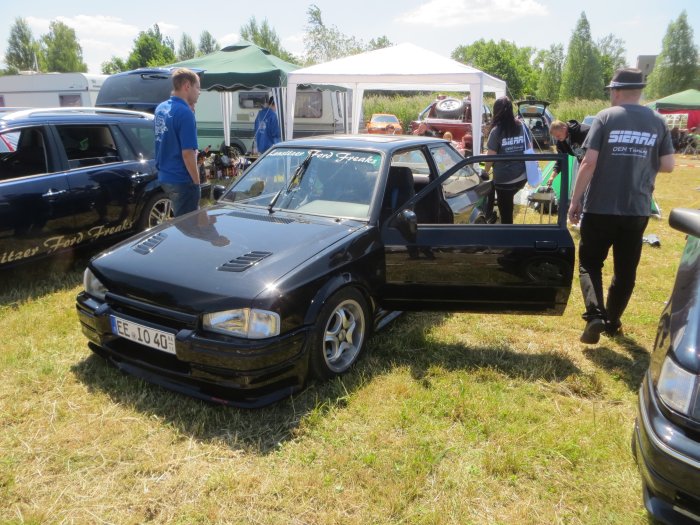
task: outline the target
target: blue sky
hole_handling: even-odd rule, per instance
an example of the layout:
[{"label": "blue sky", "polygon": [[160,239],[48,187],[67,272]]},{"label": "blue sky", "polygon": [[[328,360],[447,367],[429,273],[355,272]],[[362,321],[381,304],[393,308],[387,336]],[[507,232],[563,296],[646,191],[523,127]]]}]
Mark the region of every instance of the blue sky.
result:
[{"label": "blue sky", "polygon": [[0,24],[0,62],[4,56],[10,29],[15,17],[25,17],[37,38],[47,32],[49,21],[57,19],[74,28],[83,49],[83,55],[91,73],[99,73],[101,63],[114,55],[126,58],[138,33],[158,23],[163,33],[174,38],[176,45],[184,31],[197,42],[201,32],[206,29],[223,45],[236,42],[241,27],[254,15],[261,23],[265,18],[276,31],[286,49],[298,55],[303,53],[303,36],[308,6],[315,3],[321,10],[324,23],[366,41],[385,34],[393,43],[409,42],[448,56],[454,48],[482,38],[514,41],[517,45],[547,48],[552,44],[561,43],[566,47],[579,16],[584,10],[590,23],[593,38],[597,39],[611,33],[624,41],[629,65],[635,65],[637,54],[658,54],[669,22],[676,19],[683,10],[687,12],[697,45],[700,40],[700,0],[590,0],[578,3],[559,0],[403,0],[399,1],[359,0],[344,2],[336,0],[265,0],[261,2],[197,2],[173,0],[167,3],[129,0],[105,2],[31,0],[3,3],[3,20]]}]

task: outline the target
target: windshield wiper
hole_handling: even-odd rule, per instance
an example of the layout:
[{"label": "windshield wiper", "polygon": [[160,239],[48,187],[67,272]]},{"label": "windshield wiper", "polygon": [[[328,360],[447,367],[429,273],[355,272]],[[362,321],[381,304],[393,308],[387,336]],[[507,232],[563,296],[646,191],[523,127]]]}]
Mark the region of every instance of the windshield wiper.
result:
[{"label": "windshield wiper", "polygon": [[[289,184],[287,188],[287,194],[290,190],[293,186],[299,186],[304,175],[306,171],[315,152],[316,151],[310,151],[306,158],[299,165],[296,169]],[[270,202],[268,206],[268,212],[272,215],[274,205],[284,190],[279,190],[272,200]]]}]

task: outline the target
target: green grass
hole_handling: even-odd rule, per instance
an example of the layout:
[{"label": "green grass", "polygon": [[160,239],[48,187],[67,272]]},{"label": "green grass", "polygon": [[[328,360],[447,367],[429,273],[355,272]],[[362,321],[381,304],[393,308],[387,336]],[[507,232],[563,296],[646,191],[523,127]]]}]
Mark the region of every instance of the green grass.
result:
[{"label": "green grass", "polygon": [[[685,237],[654,218],[647,229],[661,238],[661,249],[645,246],[634,296],[624,319],[627,337],[590,346],[579,344],[582,304],[577,280],[563,317],[425,313],[405,315],[369,341],[367,352],[350,374],[325,384],[314,384],[292,398],[262,410],[248,411],[207,405],[119,374],[90,352],[78,326],[74,306],[85,258],[46,261],[31,268],[3,272],[0,288],[0,523],[353,524],[638,524],[645,523],[640,480],[629,449],[638,387],[648,364],[659,315],[671,289]],[[666,216],[672,207],[699,207],[697,169],[685,168],[658,177],[656,196]]]}]

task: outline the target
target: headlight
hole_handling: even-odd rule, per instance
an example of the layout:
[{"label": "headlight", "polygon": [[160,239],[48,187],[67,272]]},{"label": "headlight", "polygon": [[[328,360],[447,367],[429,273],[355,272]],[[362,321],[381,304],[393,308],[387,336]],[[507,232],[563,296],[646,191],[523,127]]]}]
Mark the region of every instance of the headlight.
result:
[{"label": "headlight", "polygon": [[696,375],[685,370],[678,365],[668,356],[664,360],[657,384],[657,389],[659,396],[667,406],[685,415],[689,415],[689,411],[693,400],[693,395],[695,388]]},{"label": "headlight", "polygon": [[93,297],[102,301],[106,300],[105,299],[105,294],[107,291],[106,287],[104,286],[89,268],[86,268],[84,272],[83,281],[83,286],[86,292]]},{"label": "headlight", "polygon": [[205,329],[223,334],[252,339],[262,339],[279,335],[280,329],[280,316],[276,313],[262,310],[243,308],[205,314],[203,318],[203,325]]}]

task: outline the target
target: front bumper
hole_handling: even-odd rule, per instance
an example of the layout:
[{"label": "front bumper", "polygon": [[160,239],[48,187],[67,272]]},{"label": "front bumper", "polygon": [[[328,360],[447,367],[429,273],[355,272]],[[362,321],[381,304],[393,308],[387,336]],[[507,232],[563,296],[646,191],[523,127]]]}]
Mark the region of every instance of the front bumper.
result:
[{"label": "front bumper", "polygon": [[661,411],[647,373],[640,389],[638,409],[639,413],[635,425],[632,447],[643,481],[643,493],[645,506],[649,514],[659,523],[673,525],[695,524],[700,523],[700,442],[688,435],[687,431],[667,419]]},{"label": "front bumper", "polygon": [[[265,406],[288,396],[302,388],[307,375],[306,341],[309,328],[305,327],[281,336],[264,340],[247,340],[199,331],[194,317],[117,296],[108,296],[107,302],[98,301],[83,292],[78,295],[76,305],[83,333],[90,341],[90,348],[120,370],[166,388],[211,402],[248,408]],[[175,356],[117,336],[112,333],[110,318],[113,314],[130,321],[175,334]]]}]

